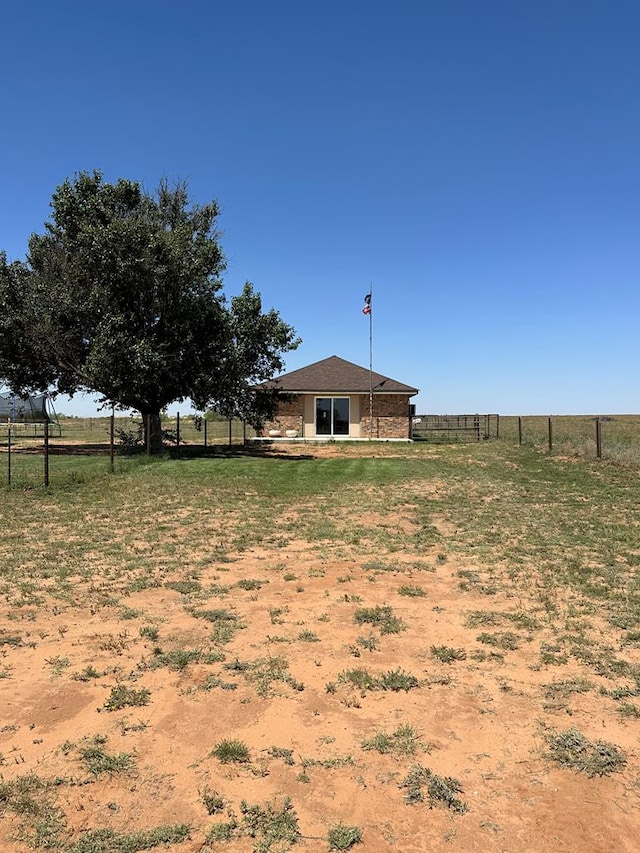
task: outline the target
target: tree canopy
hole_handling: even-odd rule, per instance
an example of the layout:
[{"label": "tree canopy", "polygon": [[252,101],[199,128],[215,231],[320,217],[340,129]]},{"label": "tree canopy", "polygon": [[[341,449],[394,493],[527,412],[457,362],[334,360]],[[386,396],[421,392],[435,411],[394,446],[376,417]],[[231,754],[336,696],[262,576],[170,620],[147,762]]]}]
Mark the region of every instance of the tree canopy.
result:
[{"label": "tree canopy", "polygon": [[155,194],[146,193],[139,183],[123,179],[107,184],[99,172],[81,173],[57,187],[51,201],[52,214],[43,234],[31,235],[26,260],[8,263],[5,254],[0,252],[0,376],[16,393],[53,389],[55,393],[97,392],[104,403],[134,409],[153,420],[152,441],[157,449],[160,411],[170,403],[190,398],[197,409],[215,408],[226,416],[237,416],[257,425],[273,410],[274,401],[252,393],[251,385],[270,378],[284,367],[283,355],[300,344],[295,332],[275,310],[263,311],[261,298],[250,283],[228,303],[222,291],[222,275],[226,265],[216,225],[220,210],[215,200],[201,207],[190,202],[186,185],[161,182]]}]

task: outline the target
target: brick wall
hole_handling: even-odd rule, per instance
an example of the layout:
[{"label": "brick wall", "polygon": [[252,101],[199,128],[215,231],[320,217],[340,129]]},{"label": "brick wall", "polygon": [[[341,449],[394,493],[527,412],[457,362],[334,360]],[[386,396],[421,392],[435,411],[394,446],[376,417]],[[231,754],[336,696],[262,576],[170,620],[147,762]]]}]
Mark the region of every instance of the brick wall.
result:
[{"label": "brick wall", "polygon": [[[373,438],[410,438],[409,395],[379,395],[373,394]],[[360,410],[361,414],[360,427],[361,438],[369,438],[370,432],[369,395],[360,395]]]},{"label": "brick wall", "polygon": [[[410,438],[409,395],[373,395],[373,438],[396,438],[405,439]],[[304,408],[304,398],[301,394],[297,399],[281,403],[275,419],[266,423],[260,435],[267,437],[270,430],[280,430],[282,436],[286,435],[286,430],[297,430],[299,436],[303,436]],[[360,437],[368,438],[370,433],[369,396],[363,393],[359,398],[360,416]]]},{"label": "brick wall", "polygon": [[281,402],[275,419],[266,423],[262,431],[258,434],[264,436],[268,436],[270,430],[280,430],[282,436],[285,436],[286,430],[297,430],[299,436],[303,436],[304,408],[304,397],[300,396],[296,399],[285,402]]}]

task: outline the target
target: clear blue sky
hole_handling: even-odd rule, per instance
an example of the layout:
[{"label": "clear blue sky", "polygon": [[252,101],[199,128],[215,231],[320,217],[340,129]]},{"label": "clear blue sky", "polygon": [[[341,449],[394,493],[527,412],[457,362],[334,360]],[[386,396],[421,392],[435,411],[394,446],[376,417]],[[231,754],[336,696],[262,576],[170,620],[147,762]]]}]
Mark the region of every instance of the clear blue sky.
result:
[{"label": "clear blue sky", "polygon": [[[0,245],[13,260],[24,257],[30,232],[42,230],[53,188],[78,170],[102,169],[106,179],[135,178],[152,190],[160,178],[188,179],[194,201],[220,200],[227,267],[225,291],[233,296],[247,279],[304,339],[287,360],[287,370],[336,354],[367,367],[370,326],[361,311],[370,281],[373,285],[374,370],[422,389],[416,404],[421,412],[580,413],[640,412],[640,4],[635,0],[394,0],[125,0],[28,0],[3,4],[0,62],[3,126],[0,136]],[[76,415],[93,410],[86,399],[56,407]]]}]

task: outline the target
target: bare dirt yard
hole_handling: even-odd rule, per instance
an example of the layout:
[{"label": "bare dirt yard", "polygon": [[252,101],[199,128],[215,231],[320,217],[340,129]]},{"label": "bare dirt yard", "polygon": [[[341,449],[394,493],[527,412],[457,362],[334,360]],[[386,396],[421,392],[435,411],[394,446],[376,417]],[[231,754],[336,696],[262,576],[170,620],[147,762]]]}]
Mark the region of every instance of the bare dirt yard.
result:
[{"label": "bare dirt yard", "polygon": [[[471,851],[604,853],[640,850],[640,770],[639,755],[640,633],[630,624],[618,629],[585,589],[555,581],[547,568],[571,540],[546,535],[554,516],[553,501],[524,521],[509,484],[474,480],[469,487],[495,524],[493,545],[485,517],[477,519],[483,534],[468,531],[436,451],[421,450],[422,469],[414,476],[337,483],[334,495],[301,490],[292,497],[264,494],[255,477],[226,478],[227,502],[218,502],[215,478],[190,472],[209,462],[186,461],[170,489],[155,465],[105,484],[109,497],[78,498],[70,486],[65,495],[4,493],[13,522],[5,521],[0,616],[0,850],[7,853],[44,849],[78,853],[127,853],[166,846],[173,851],[327,851]],[[280,466],[317,465],[373,465],[407,457],[408,449],[294,446],[280,451]],[[446,464],[479,472],[498,462],[463,449]],[[581,565],[604,571],[595,545],[584,550]],[[522,523],[501,532],[499,502]],[[518,462],[504,461],[505,478],[517,475]]]}]

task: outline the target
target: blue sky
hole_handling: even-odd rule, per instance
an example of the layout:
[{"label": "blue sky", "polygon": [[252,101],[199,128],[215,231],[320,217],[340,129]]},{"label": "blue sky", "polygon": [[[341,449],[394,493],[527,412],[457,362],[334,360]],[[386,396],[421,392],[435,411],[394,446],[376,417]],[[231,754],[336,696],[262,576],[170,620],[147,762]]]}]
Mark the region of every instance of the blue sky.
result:
[{"label": "blue sky", "polygon": [[[24,257],[30,232],[42,230],[53,188],[79,170],[102,169],[106,179],[133,178],[152,190],[161,178],[188,180],[194,201],[220,200],[223,243],[228,260],[224,291],[233,296],[248,279],[304,340],[286,360],[290,370],[334,354],[368,366],[370,325],[360,310],[371,282],[373,289],[374,370],[422,389],[416,401],[420,412],[619,413],[640,411],[640,287],[640,5],[634,0],[446,0],[384,0],[208,0],[27,1],[3,5],[0,80],[4,120],[0,140],[0,245],[12,260]],[[82,415],[94,411],[87,397],[58,403],[58,410]]]}]

